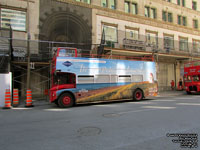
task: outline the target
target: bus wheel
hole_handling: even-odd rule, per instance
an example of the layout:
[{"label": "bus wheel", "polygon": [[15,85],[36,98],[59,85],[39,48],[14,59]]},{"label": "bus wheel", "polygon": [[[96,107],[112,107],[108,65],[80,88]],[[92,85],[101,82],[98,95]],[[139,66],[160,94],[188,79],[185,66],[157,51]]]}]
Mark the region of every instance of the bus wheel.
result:
[{"label": "bus wheel", "polygon": [[136,89],[133,94],[133,99],[138,101],[143,99],[143,94],[142,90],[138,89]]},{"label": "bus wheel", "polygon": [[188,95],[191,95],[191,92],[187,91],[186,91]]},{"label": "bus wheel", "polygon": [[59,107],[64,108],[72,107],[74,104],[74,100],[73,96],[69,93],[65,93],[63,94],[62,94],[58,100],[58,103]]}]

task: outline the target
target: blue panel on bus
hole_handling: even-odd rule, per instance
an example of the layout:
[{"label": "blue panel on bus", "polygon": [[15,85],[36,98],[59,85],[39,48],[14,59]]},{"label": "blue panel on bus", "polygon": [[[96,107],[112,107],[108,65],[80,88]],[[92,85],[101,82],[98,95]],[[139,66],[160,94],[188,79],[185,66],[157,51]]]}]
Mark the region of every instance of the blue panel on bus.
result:
[{"label": "blue panel on bus", "polygon": [[76,74],[77,76],[80,75],[142,75],[143,77],[143,81],[147,81],[156,80],[156,69],[155,64],[154,62],[140,61],[119,60],[111,59],[107,59],[89,58],[69,57],[57,57],[56,68],[57,70],[61,70],[61,72],[68,72]]}]

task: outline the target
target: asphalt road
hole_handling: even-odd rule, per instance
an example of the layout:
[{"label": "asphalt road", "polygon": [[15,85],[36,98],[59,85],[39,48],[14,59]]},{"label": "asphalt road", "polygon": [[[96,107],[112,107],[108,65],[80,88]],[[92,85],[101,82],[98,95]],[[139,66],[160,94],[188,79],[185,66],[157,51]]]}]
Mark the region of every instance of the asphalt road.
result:
[{"label": "asphalt road", "polygon": [[[33,108],[27,108],[21,107],[9,110],[0,110],[0,149],[3,150],[178,150],[182,149],[186,150],[189,148],[181,148],[179,143],[173,143],[172,140],[177,140],[179,137],[170,137],[173,133],[180,134],[182,138],[184,133],[193,134],[192,137],[196,136],[195,134],[200,135],[200,121],[199,117],[200,111],[200,95],[195,95],[191,96],[185,95],[180,96],[170,97],[158,97],[154,99],[137,102],[130,101],[102,104],[84,105],[80,105],[73,108],[65,109],[58,108],[54,105],[50,104],[39,105]],[[200,147],[192,149],[200,149]]]}]

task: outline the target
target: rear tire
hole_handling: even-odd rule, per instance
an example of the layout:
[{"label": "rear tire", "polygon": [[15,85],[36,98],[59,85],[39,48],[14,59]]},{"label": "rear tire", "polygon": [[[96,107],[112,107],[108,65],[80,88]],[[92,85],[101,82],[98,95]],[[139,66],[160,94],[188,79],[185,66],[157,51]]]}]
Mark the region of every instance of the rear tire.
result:
[{"label": "rear tire", "polygon": [[136,89],[133,94],[133,100],[135,100],[139,101],[143,99],[143,94],[142,90],[138,89]]},{"label": "rear tire", "polygon": [[74,100],[73,96],[69,93],[65,93],[63,94],[59,97],[58,102],[59,107],[64,108],[72,107],[74,104]]}]

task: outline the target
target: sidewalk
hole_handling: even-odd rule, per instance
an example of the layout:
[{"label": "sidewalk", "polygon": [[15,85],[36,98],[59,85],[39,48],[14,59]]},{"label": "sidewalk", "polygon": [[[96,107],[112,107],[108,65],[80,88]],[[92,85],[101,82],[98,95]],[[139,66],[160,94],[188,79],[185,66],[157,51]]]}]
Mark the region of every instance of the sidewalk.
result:
[{"label": "sidewalk", "polygon": [[168,91],[162,91],[158,92],[158,96],[156,97],[162,97],[173,96],[186,95],[186,91],[185,90],[181,91],[177,91],[177,90],[172,91],[166,90]]}]

